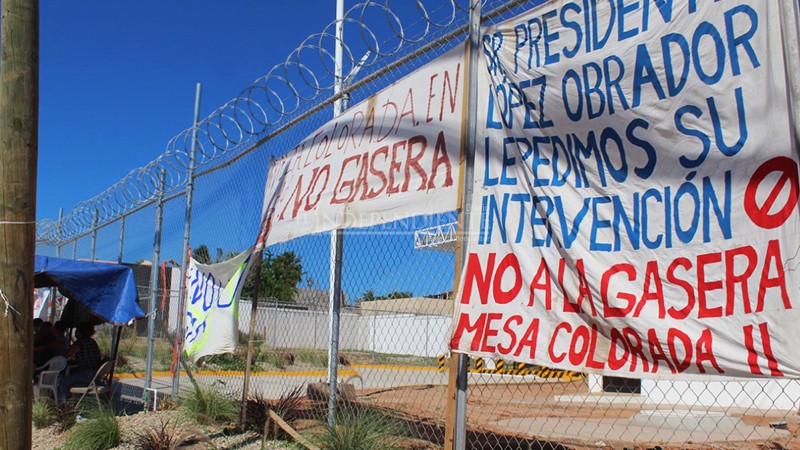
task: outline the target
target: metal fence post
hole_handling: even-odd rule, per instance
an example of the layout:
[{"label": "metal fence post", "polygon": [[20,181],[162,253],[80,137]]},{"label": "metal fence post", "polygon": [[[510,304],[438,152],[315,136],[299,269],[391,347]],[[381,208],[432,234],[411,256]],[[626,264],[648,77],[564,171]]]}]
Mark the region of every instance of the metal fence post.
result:
[{"label": "metal fence post", "polygon": [[[328,408],[328,424],[331,428],[335,425],[336,401],[338,370],[338,350],[341,298],[341,287],[343,244],[343,230],[338,229],[331,232],[330,250],[331,254],[330,263],[330,274],[329,311],[330,315],[328,365],[329,399]],[[336,7],[336,21],[335,74],[334,95],[341,93],[343,85],[342,68],[343,46],[344,0],[337,0]],[[334,117],[338,117],[346,107],[340,98],[334,105]]]},{"label": "metal fence post", "polygon": [[252,266],[251,270],[255,271],[253,282],[253,294],[251,301],[248,342],[245,370],[243,384],[239,426],[243,429],[246,425],[247,421],[248,402],[253,354],[254,338],[258,324],[256,323],[261,286],[261,275],[264,249],[258,249],[253,257]]},{"label": "metal fence post", "polygon": [[155,317],[158,277],[158,268],[160,263],[161,241],[166,173],[166,171],[162,169],[159,175],[159,184],[157,193],[156,216],[153,250],[153,259],[151,268],[150,287],[149,305],[148,310],[148,342],[145,383],[144,387],[146,392],[151,388],[152,378],[152,366],[153,360]]},{"label": "metal fence post", "polygon": [[97,233],[99,217],[99,209],[95,208],[92,225],[91,242],[91,260],[94,261],[96,260],[96,249]]},{"label": "metal fence post", "polygon": [[[112,336],[112,348],[111,361],[114,361],[109,378],[113,379],[115,369],[117,364],[119,344],[121,338],[122,326],[114,326]],[[121,265],[123,261],[124,241],[126,216],[122,215],[120,219],[120,231],[117,263]]]},{"label": "metal fence post", "polygon": [[[469,48],[466,127],[464,149],[463,193],[459,220],[459,241],[460,253],[457,257],[462,261],[456,266],[463,269],[467,254],[467,242],[469,235],[474,173],[475,153],[477,142],[478,61],[480,45],[481,0],[471,0],[468,44]],[[466,425],[468,358],[465,354],[451,352],[451,366],[449,374],[448,397],[448,416],[445,441],[445,448],[462,450],[466,447]],[[460,279],[460,272],[455,276]]]},{"label": "metal fence post", "polygon": [[[63,218],[63,208],[59,208],[59,214],[57,234],[58,243],[56,246],[56,257],[61,257],[61,251],[63,235],[63,230],[61,222]],[[56,306],[56,297],[58,290],[57,288],[53,287],[50,294],[51,298],[50,307],[49,318],[51,322],[55,322]]]},{"label": "metal fence post", "polygon": [[125,232],[126,216],[122,216],[121,219],[120,231],[118,251],[118,262],[120,265],[123,261],[124,249],[124,240]]},{"label": "metal fence post", "polygon": [[[179,289],[175,336],[176,342],[178,360],[180,360],[182,351],[184,310],[184,295],[187,265],[188,265],[188,251],[189,247],[193,198],[194,186],[194,178],[198,125],[202,87],[202,83],[197,83],[194,110],[193,128],[191,134],[192,138],[189,157],[189,165],[187,175],[185,216],[183,241],[181,257],[181,276],[179,284]],[[175,363],[172,369],[172,396],[178,396],[180,377],[180,364]]]},{"label": "metal fence post", "polygon": [[59,213],[58,224],[57,235],[58,243],[56,246],[56,257],[61,257],[61,253],[63,234],[63,226],[62,222],[63,218],[63,208],[59,208]]}]

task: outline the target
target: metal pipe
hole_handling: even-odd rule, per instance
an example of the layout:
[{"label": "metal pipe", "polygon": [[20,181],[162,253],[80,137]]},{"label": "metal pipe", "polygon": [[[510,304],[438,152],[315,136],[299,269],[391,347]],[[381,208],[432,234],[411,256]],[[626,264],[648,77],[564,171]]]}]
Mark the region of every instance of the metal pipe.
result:
[{"label": "metal pipe", "polygon": [[[61,222],[63,218],[63,208],[59,208],[59,214],[58,231],[57,229],[58,237],[58,243],[56,246],[56,257],[60,257],[61,253],[63,230]],[[56,287],[51,288],[50,300],[51,300],[49,317],[51,322],[55,322],[56,304],[56,297],[58,290]]]},{"label": "metal pipe", "polygon": [[[115,326],[113,330],[112,339],[112,348],[111,361],[113,361],[109,379],[113,379],[114,374],[118,357],[119,343],[120,345],[122,326]],[[121,216],[119,244],[118,258],[117,260],[118,264],[122,264],[123,258],[125,228],[126,216]]]},{"label": "metal pipe", "polygon": [[91,242],[91,260],[94,261],[96,260],[96,249],[97,233],[99,217],[99,209],[95,208],[92,227]]},{"label": "metal pipe", "polygon": [[[481,0],[472,0],[470,8],[469,37],[468,41],[469,45],[466,128],[464,149],[465,165],[463,184],[462,223],[462,236],[469,234],[472,210],[473,186],[475,163],[475,149],[477,145],[478,82],[478,62],[480,48]],[[455,410],[454,418],[453,449],[464,449],[466,445],[466,419],[467,395],[468,357],[464,353],[457,354]],[[468,245],[462,245],[460,258],[462,262],[461,267],[466,264]]]},{"label": "metal pipe", "polygon": [[[338,229],[331,232],[330,245],[331,256],[330,260],[329,321],[328,372],[329,393],[328,412],[328,425],[332,428],[335,424],[337,387],[338,375],[338,351],[340,320],[343,243],[343,230]],[[344,10],[344,0],[337,0],[336,12],[335,82],[334,95],[340,94],[343,87],[343,78],[342,74]],[[338,117],[347,106],[344,97],[340,97],[334,104],[334,118]]]},{"label": "metal pipe", "polygon": [[150,292],[148,312],[148,344],[146,366],[146,371],[144,389],[151,389],[152,377],[153,352],[155,335],[154,334],[158,276],[158,268],[160,263],[161,241],[164,202],[163,201],[166,179],[166,171],[162,169],[160,173],[159,180],[158,196],[159,200],[156,205],[156,217],[153,250],[153,257],[151,269],[150,286]]},{"label": "metal pipe", "polygon": [[55,301],[58,290],[57,287],[52,287],[49,289],[50,293],[50,310],[48,315],[50,323],[54,323],[55,321],[56,306]]},{"label": "metal pipe", "polygon": [[112,350],[111,359],[112,363],[111,370],[109,375],[109,379],[113,380],[118,354],[119,347],[121,336],[122,326],[115,326],[112,335]]},{"label": "metal pipe", "polygon": [[335,425],[336,403],[338,372],[338,363],[339,359],[338,354],[340,320],[341,298],[341,285],[343,250],[343,230],[339,229],[331,232],[331,256],[329,304],[330,319],[329,326],[328,378],[329,388],[330,393],[328,407],[328,423],[331,427]]},{"label": "metal pipe", "polygon": [[59,214],[57,234],[58,236],[58,243],[56,246],[56,257],[61,257],[61,251],[63,235],[63,226],[62,222],[63,218],[63,208],[59,208]]},{"label": "metal pipe", "polygon": [[255,272],[253,280],[253,295],[251,299],[251,304],[249,322],[249,332],[245,371],[243,385],[239,424],[240,428],[246,427],[247,419],[247,413],[249,392],[253,354],[254,340],[256,333],[258,308],[261,286],[261,277],[263,257],[264,250],[257,250],[252,263],[252,268]]},{"label": "metal pipe", "polygon": [[[176,339],[177,353],[179,360],[181,356],[184,333],[184,301],[185,279],[188,263],[188,252],[190,241],[191,220],[193,200],[197,138],[198,126],[200,111],[200,106],[202,87],[202,83],[196,83],[196,90],[192,136],[189,158],[189,164],[187,176],[185,218],[181,262],[181,276],[179,284],[179,293],[178,308],[176,326]],[[177,396],[179,391],[180,373],[180,364],[174,364],[173,371],[172,396]]]},{"label": "metal pipe", "polygon": [[121,264],[123,260],[125,228],[126,220],[126,216],[121,216],[120,232],[118,252],[118,263]]}]

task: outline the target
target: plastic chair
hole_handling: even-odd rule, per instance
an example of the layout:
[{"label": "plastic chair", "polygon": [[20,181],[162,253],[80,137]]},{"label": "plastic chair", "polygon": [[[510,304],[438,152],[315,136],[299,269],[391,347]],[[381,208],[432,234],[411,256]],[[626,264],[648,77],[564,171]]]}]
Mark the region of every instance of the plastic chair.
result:
[{"label": "plastic chair", "polygon": [[60,374],[67,366],[67,359],[62,356],[55,356],[39,367],[35,369],[39,376],[38,380],[34,386],[34,398],[38,399],[42,391],[51,391],[54,399],[58,404],[58,395],[57,390],[58,378]]},{"label": "plastic chair", "polygon": [[81,394],[80,398],[76,404],[76,408],[79,405],[86,395],[90,393],[94,394],[99,402],[100,400],[99,394],[106,395],[110,389],[110,380],[107,380],[114,365],[109,361],[102,364],[98,369],[88,386],[84,387],[72,387],[69,391],[70,394]]}]

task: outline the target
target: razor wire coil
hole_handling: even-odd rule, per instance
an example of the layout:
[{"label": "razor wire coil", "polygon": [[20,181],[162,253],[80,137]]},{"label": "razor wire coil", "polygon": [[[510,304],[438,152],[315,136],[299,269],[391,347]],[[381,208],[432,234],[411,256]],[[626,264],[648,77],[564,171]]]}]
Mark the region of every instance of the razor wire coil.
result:
[{"label": "razor wire coil", "polygon": [[[208,168],[250,148],[260,137],[272,131],[288,120],[313,109],[316,104],[331,102],[340,96],[334,96],[335,74],[335,57],[332,50],[337,42],[335,31],[338,21],[333,21],[319,33],[309,36],[281,63],[277,64],[247,87],[235,98],[222,105],[197,123],[195,169]],[[342,19],[348,34],[343,43],[343,71],[360,66],[362,71],[376,70],[389,59],[401,56],[408,48],[428,41],[438,34],[467,23],[469,0],[415,0],[414,17],[403,17],[396,7],[399,3],[388,0],[367,0],[348,9]],[[186,185],[190,172],[193,127],[189,127],[170,139],[163,153],[147,165],[134,169],[119,181],[94,197],[80,202],[60,220],[43,219],[37,223],[37,242],[56,245],[86,234],[97,224],[102,225],[113,221],[127,213],[155,201],[161,188],[169,195]],[[165,185],[160,187],[159,174],[165,171]],[[363,62],[361,56],[367,52],[369,56]]]}]

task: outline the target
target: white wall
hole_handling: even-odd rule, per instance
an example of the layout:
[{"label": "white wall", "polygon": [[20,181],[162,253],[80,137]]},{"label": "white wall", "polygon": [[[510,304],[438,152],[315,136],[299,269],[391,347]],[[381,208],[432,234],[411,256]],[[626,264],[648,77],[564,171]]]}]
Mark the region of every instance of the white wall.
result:
[{"label": "white wall", "polygon": [[[423,316],[407,314],[363,316],[343,311],[340,316],[340,332],[339,349],[346,350],[371,351],[390,354],[424,356],[435,356],[447,352],[447,338],[451,320],[450,316]],[[270,347],[327,349],[329,337],[329,320],[327,311],[309,310],[299,310],[269,307],[259,307],[256,332],[266,336]],[[245,332],[249,331],[250,314],[251,306],[249,301],[241,301],[239,308],[239,330]]]},{"label": "white wall", "polygon": [[178,308],[180,299],[179,289],[180,275],[180,267],[174,267],[168,270],[171,270],[171,280],[172,284],[169,295],[168,327],[171,332],[175,332],[177,325]]}]

